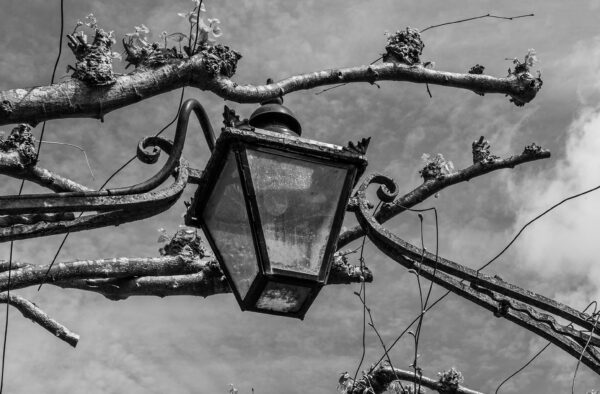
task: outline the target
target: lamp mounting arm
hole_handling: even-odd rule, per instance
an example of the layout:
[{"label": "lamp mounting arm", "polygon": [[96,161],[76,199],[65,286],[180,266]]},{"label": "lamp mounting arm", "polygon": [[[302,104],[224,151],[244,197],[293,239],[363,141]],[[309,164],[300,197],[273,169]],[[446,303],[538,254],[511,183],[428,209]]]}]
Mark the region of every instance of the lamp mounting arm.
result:
[{"label": "lamp mounting arm", "polygon": [[[155,175],[145,181],[132,186],[94,191],[88,191],[19,195],[0,196],[0,215],[9,215],[4,218],[6,223],[16,223],[10,218],[20,215],[30,215],[43,218],[47,216],[38,214],[63,214],[69,212],[98,212],[94,215],[81,216],[76,219],[71,215],[64,220],[44,221],[23,225],[6,225],[0,228],[0,242],[29,238],[114,225],[144,219],[155,215],[169,208],[178,199],[189,180],[193,181],[199,177],[199,171],[190,169],[186,161],[181,157],[185,141],[189,119],[192,112],[197,116],[206,139],[209,149],[213,151],[215,142],[214,132],[204,108],[197,100],[189,99],[180,108],[174,140],[172,142],[157,136],[143,138],[138,145],[137,156],[140,161],[149,164],[157,163],[161,150],[169,155],[167,161]],[[175,181],[168,189],[155,190],[173,174]]]},{"label": "lamp mounting arm", "polygon": [[[391,233],[378,222],[371,212],[372,206],[366,198],[366,192],[370,184],[380,184],[377,195],[382,202],[392,202],[398,194],[398,188],[392,179],[379,174],[371,174],[363,182],[357,190],[350,205],[356,216],[359,223],[373,244],[389,257],[406,268],[414,270],[427,279],[493,312],[496,317],[503,317],[546,339],[581,361],[596,373],[600,375],[600,337],[594,334],[596,330],[596,317],[575,310],[568,306],[543,296],[521,288],[496,277],[489,276],[472,269],[422,250]],[[560,325],[551,314],[569,321],[569,325]]]}]

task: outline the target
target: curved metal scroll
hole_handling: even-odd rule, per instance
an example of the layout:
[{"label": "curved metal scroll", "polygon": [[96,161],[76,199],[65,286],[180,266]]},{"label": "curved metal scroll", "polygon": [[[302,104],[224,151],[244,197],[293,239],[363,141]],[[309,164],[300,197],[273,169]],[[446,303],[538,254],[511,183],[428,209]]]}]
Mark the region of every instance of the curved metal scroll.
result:
[{"label": "curved metal scroll", "polygon": [[[600,327],[596,327],[594,317],[575,310],[566,305],[506,282],[498,278],[482,274],[472,269],[434,255],[407,242],[386,230],[374,217],[370,210],[371,206],[366,197],[366,192],[370,184],[379,184],[378,197],[385,202],[390,202],[395,198],[398,189],[392,179],[379,174],[372,174],[367,177],[357,190],[349,206],[355,212],[357,219],[371,241],[385,254],[408,269],[413,269],[427,279],[491,311],[498,317],[504,317],[546,339],[581,361],[595,372],[600,375],[600,337],[590,334],[600,332]],[[538,311],[538,309],[565,319],[572,323],[566,326],[557,323],[553,316]],[[582,330],[574,329],[573,325],[580,326]]]},{"label": "curved metal scroll", "polygon": [[[165,151],[169,156],[166,162],[156,174],[144,182],[132,186],[88,192],[74,192],[4,196],[0,197],[0,215],[9,215],[76,212],[104,212],[96,215],[84,216],[70,220],[43,222],[31,225],[22,225],[0,228],[0,242],[41,236],[113,225],[148,218],[166,210],[179,198],[188,181],[189,167],[181,157],[184,145],[190,115],[193,111],[198,118],[210,149],[214,148],[215,139],[213,130],[204,109],[197,100],[189,99],[180,108],[174,142],[158,137],[145,137],[138,145],[137,158],[148,164],[157,162],[161,150]],[[163,190],[155,191],[171,174],[177,178],[171,186]]]}]

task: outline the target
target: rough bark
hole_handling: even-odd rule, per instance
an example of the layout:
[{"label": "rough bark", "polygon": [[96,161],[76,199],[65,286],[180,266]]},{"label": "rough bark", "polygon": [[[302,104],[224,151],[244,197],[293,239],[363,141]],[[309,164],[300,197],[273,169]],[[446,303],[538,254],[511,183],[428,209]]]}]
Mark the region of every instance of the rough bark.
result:
[{"label": "rough bark", "polygon": [[[525,148],[523,153],[503,159],[492,157],[485,160],[476,161],[473,165],[453,173],[449,174],[441,174],[433,179],[429,179],[410,192],[400,197],[391,203],[383,204],[380,210],[376,213],[375,218],[381,223],[386,221],[422,202],[445,188],[500,169],[513,168],[517,165],[550,157],[550,152],[533,144]],[[360,226],[355,226],[340,235],[337,245],[338,249],[361,237],[366,234]]]},{"label": "rough bark", "polygon": [[91,189],[36,165],[26,165],[19,153],[15,151],[9,152],[0,152],[0,174],[7,175],[16,178],[32,182],[56,192],[71,192],[90,191]]},{"label": "rough bark", "polygon": [[[404,381],[404,387],[413,386],[414,381],[418,386],[425,387],[443,394],[483,394],[483,393],[458,385],[449,385],[443,382],[443,379],[436,380],[423,376],[418,376],[413,372],[390,367],[389,365],[383,365],[376,368],[355,382],[347,382],[348,390],[345,391],[346,394],[362,394],[366,392],[371,392],[374,394],[384,393],[393,382]],[[398,391],[401,393],[410,391]]]},{"label": "rough bark", "polygon": [[541,86],[541,81],[528,72],[510,75],[502,79],[484,75],[456,73],[432,70],[421,65],[409,65],[391,62],[347,68],[338,68],[289,77],[278,82],[264,85],[240,85],[228,77],[211,75],[207,70],[203,55],[196,55],[189,59],[177,61],[155,68],[142,68],[129,74],[117,76],[114,83],[108,86],[94,86],[76,79],[71,79],[54,85],[4,91],[0,93],[0,124],[26,123],[33,124],[52,119],[84,117],[102,119],[107,113],[153,96],[186,86],[213,92],[224,99],[244,103],[256,103],[297,91],[328,85],[353,82],[400,81],[432,84],[470,90],[479,93],[498,93],[510,96],[516,103],[523,104],[532,100]]},{"label": "rough bark", "polygon": [[[23,316],[38,324],[57,337],[75,348],[80,338],[78,334],[74,333],[64,326],[53,319],[39,308],[33,303],[19,296],[11,294],[9,304],[19,310]],[[9,300],[8,294],[4,293],[0,295],[0,303],[7,303]]]},{"label": "rough bark", "polygon": [[[100,293],[112,299],[123,299],[133,295],[153,295],[163,297],[169,295],[190,295],[206,297],[210,295],[230,292],[222,272],[214,260],[204,260],[192,255],[179,255],[151,258],[116,258],[96,260],[86,260],[54,264],[51,268],[47,265],[31,265],[19,262],[18,268],[11,270],[10,289],[15,290],[44,283],[53,284],[65,288],[76,288]],[[360,267],[349,265],[337,259],[332,267],[328,284],[344,284],[357,283],[362,281],[371,282],[373,278],[367,267],[362,272]],[[8,271],[0,272],[0,292],[8,290]]]}]

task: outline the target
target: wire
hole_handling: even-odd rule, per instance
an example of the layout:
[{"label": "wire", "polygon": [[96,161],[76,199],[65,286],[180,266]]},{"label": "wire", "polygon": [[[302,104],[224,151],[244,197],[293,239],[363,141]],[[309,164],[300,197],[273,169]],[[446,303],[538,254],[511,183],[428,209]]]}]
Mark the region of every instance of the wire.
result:
[{"label": "wire", "polygon": [[575,382],[579,366],[580,366],[583,355],[587,349],[590,343],[597,325],[600,314],[594,313],[596,314],[596,318],[588,339],[585,345],[582,350],[575,369],[572,381],[572,385],[571,390],[572,394],[574,394],[574,390]]},{"label": "wire", "polygon": [[[499,385],[496,389],[495,394],[497,394],[502,386],[511,379],[515,376],[521,372],[528,366],[546,350],[551,344],[550,341],[532,357],[529,361],[516,371],[499,384]],[[596,313],[598,303],[596,301],[592,301],[581,312],[584,313],[594,304],[594,310],[593,315],[597,314]],[[588,341],[588,345],[591,339],[593,332],[592,332]],[[585,347],[582,352],[582,356],[585,349]],[[570,323],[569,326],[573,326]]]},{"label": "wire", "polygon": [[[10,241],[10,246],[8,270],[7,291],[6,317],[4,334],[3,338],[2,359],[2,365],[0,371],[0,394],[2,394],[3,390],[4,377],[6,353],[6,348],[8,332],[10,297],[11,276],[14,241]],[[62,47],[64,31],[64,0],[60,0],[60,27],[58,52],[53,69],[51,79],[51,85],[54,84],[57,67],[62,53]],[[47,122],[43,122],[42,128],[39,141],[38,148],[36,153],[35,162],[37,162],[41,149],[46,123]],[[25,182],[23,179],[19,188],[18,196],[22,194]]]},{"label": "wire", "polygon": [[503,254],[505,253],[507,249],[511,246],[527,227],[548,213],[564,203],[568,201],[579,197],[592,192],[596,190],[600,189],[600,185],[597,186],[580,193],[571,196],[566,198],[555,204],[528,222],[523,226],[521,228],[511,241],[509,242],[507,246],[500,251],[496,256],[477,270],[479,272],[491,264]]},{"label": "wire", "polygon": [[[354,390],[354,386],[356,382],[356,378],[364,360],[366,353],[366,314],[368,309],[367,307],[366,286],[364,280],[361,283],[361,290],[357,294],[362,303],[363,307],[363,318],[362,341],[362,352],[360,361],[355,372],[353,380],[353,384],[351,392]],[[360,249],[360,256],[359,258],[361,273],[364,268],[364,258],[363,256],[366,239],[366,235],[362,238],[362,243]],[[381,200],[374,209],[374,213],[378,210],[382,203]]]},{"label": "wire", "polygon": [[547,349],[551,344],[549,341],[541,350],[540,350],[528,361],[525,364],[512,374],[499,384],[499,385],[496,389],[495,394],[498,394],[499,391],[502,386],[511,379],[515,376],[521,372],[527,367]]},{"label": "wire", "polygon": [[7,298],[7,302],[6,315],[3,345],[2,354],[2,364],[0,380],[0,394],[3,392],[4,372],[5,361],[7,340],[8,326],[9,319],[10,291],[10,283],[12,270],[11,269],[13,253],[13,241],[10,244],[9,258],[8,277]]},{"label": "wire", "polygon": [[470,21],[478,19],[487,18],[485,17],[500,19],[510,20],[527,17],[533,17],[534,15],[533,13],[529,14],[507,17],[493,15],[488,13],[484,15],[464,19],[440,24],[431,26],[419,31],[422,33],[430,29],[447,25],[460,23],[463,22]]},{"label": "wire", "polygon": [[[38,293],[46,282],[47,277],[65,243],[71,232],[67,232],[63,238],[39,286],[38,287]],[[171,121],[158,132],[155,134],[155,138],[159,136],[178,119],[179,113],[179,108],[181,107],[183,100],[185,91],[185,87],[182,88],[176,115]],[[101,190],[118,174],[123,170],[132,162],[135,160],[136,156],[133,156],[109,176],[99,189]],[[79,216],[80,218],[83,214],[83,211]]]},{"label": "wire", "polygon": [[[479,268],[477,272],[485,268],[491,264],[496,260],[509,248],[528,226],[559,206],[568,201],[600,189],[600,185],[597,186],[566,198],[555,204],[533,219],[531,220],[522,227],[517,234],[503,250],[491,260]],[[396,345],[403,336],[421,317],[424,314],[430,310],[436,305],[445,299],[452,291],[448,290],[433,302],[431,306],[428,307],[417,316],[413,320],[400,334],[387,349],[388,353]],[[376,364],[379,364],[385,356],[382,356]],[[409,209],[418,212],[424,210],[413,209]],[[586,309],[596,302],[591,302]]]}]

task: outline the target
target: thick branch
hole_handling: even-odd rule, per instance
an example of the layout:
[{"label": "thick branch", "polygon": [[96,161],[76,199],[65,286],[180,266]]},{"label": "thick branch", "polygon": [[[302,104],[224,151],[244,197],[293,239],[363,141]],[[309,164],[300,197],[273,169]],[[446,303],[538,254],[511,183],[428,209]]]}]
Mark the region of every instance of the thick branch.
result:
[{"label": "thick branch", "polygon": [[[30,265],[19,263],[20,268],[11,270],[11,289],[18,289],[42,283],[54,284],[64,288],[73,288],[96,292],[114,300],[127,298],[136,295],[153,295],[161,297],[175,295],[191,295],[205,297],[211,295],[230,292],[223,273],[215,261],[203,261],[198,258],[179,255],[154,258],[120,258],[91,261],[79,261],[56,264],[51,268],[47,276],[48,266]],[[367,267],[363,271],[358,267],[346,264],[338,258],[331,269],[328,284],[342,284],[357,283],[362,281],[371,282],[373,278]],[[7,289],[8,272],[1,272],[0,277],[0,292]]]},{"label": "thick branch", "polygon": [[[450,387],[437,380],[422,376],[418,377],[412,372],[390,367],[389,365],[384,365],[378,367],[354,383],[347,383],[349,387],[345,394],[362,394],[371,387],[373,394],[379,394],[385,392],[392,382],[400,381],[410,382],[411,387],[414,381],[418,385],[437,391],[442,394],[447,394],[451,393],[458,394],[483,394],[483,393],[458,385],[454,387]],[[406,388],[407,383],[403,384]]]},{"label": "thick branch", "polygon": [[207,72],[202,55],[196,55],[189,59],[175,62],[156,68],[146,68],[116,77],[115,83],[109,86],[93,86],[74,78],[58,84],[27,89],[16,89],[0,92],[0,124],[25,123],[30,124],[52,119],[78,117],[102,118],[107,113],[153,96],[186,86],[190,86],[212,92],[225,99],[242,103],[260,102],[296,91],[340,83],[388,81],[401,81],[433,84],[470,90],[481,93],[497,93],[509,95],[516,103],[526,103],[534,98],[541,85],[540,81],[527,72],[502,78],[473,74],[462,74],[432,70],[419,65],[386,62],[381,64],[328,70],[295,76],[267,85],[239,85],[229,78],[221,76],[216,77]]},{"label": "thick branch", "polygon": [[28,166],[24,164],[21,156],[15,151],[10,152],[0,152],[0,174],[7,175],[16,178],[26,180],[47,188],[56,192],[72,192],[89,191],[92,190],[71,180],[63,177],[43,168],[36,166]]},{"label": "thick branch", "polygon": [[[11,271],[10,289],[16,289],[23,288],[42,283],[52,283],[65,280],[95,278],[119,278],[139,276],[179,275],[199,272],[203,264],[191,258],[179,256],[165,256],[156,258],[118,258],[95,260],[86,260],[55,264],[49,269],[49,265],[33,265]],[[8,272],[1,272],[0,277],[0,291],[7,291],[8,277]]]},{"label": "thick branch", "polygon": [[[117,279],[80,279],[55,282],[55,285],[64,288],[71,288],[95,292],[103,295],[107,298],[113,300],[122,300],[132,296],[157,296],[161,297],[183,295],[204,297],[231,292],[223,273],[215,261],[207,261],[198,266],[199,272],[186,275],[151,276]],[[338,260],[333,264],[328,281],[328,285],[337,284],[347,284],[364,282],[372,282],[373,277],[369,269],[365,267],[362,271],[360,267],[345,264]]]},{"label": "thick branch", "polygon": [[[426,180],[423,184],[391,203],[384,204],[375,216],[379,223],[383,223],[402,212],[422,202],[447,187],[459,183],[467,181],[471,179],[500,169],[513,168],[518,165],[525,163],[550,157],[550,152],[543,149],[528,149],[529,147],[520,155],[515,155],[505,159],[494,159],[478,162],[462,170],[449,174],[443,174],[434,179]],[[338,249],[363,236],[365,232],[360,226],[356,226],[340,235],[337,245]]]},{"label": "thick branch", "polygon": [[[53,319],[49,316],[33,303],[22,297],[10,294],[10,305],[18,309],[22,314],[25,317],[40,325],[55,336],[71,345],[75,348],[80,338],[78,334],[72,332],[67,328]],[[6,293],[0,294],[0,303],[8,303],[8,297]]]}]

